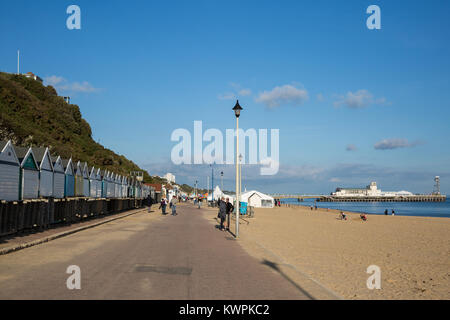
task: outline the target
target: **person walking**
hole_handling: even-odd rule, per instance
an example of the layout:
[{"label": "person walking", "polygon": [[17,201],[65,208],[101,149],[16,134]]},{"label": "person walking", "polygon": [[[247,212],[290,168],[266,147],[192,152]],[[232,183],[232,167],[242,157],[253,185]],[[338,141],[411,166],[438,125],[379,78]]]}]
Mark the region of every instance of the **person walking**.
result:
[{"label": "person walking", "polygon": [[176,204],[177,206],[178,201],[177,197],[172,197],[171,202],[170,201],[172,212],[172,216],[173,216],[177,215],[176,208]]},{"label": "person walking", "polygon": [[388,215],[388,209],[386,209],[384,213],[386,215]]},{"label": "person walking", "polygon": [[220,202],[219,209],[219,213],[218,215],[220,219],[220,229],[221,231],[225,231],[224,225],[225,219],[226,221],[226,216],[227,206],[223,196]]},{"label": "person walking", "polygon": [[227,226],[226,230],[230,231],[230,216],[234,209],[234,206],[230,203],[229,198],[226,198],[226,208],[227,222]]},{"label": "person walking", "polygon": [[160,207],[158,208],[162,209],[162,214],[165,215],[166,213],[166,209],[167,203],[165,198],[162,198],[161,200]]}]

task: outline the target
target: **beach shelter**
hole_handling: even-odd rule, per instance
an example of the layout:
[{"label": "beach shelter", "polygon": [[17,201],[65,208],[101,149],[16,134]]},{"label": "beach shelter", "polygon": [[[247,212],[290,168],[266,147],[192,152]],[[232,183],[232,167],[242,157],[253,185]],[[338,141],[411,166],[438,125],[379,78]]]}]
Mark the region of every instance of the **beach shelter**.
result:
[{"label": "beach shelter", "polygon": [[68,159],[70,160],[64,159],[62,160],[63,168],[64,168],[65,178],[64,196],[67,197],[74,197],[75,195],[75,174],[73,166],[72,158]]},{"label": "beach shelter", "polygon": [[52,161],[53,173],[53,197],[59,199],[64,198],[65,182],[65,172],[61,157],[59,156],[57,157],[51,157]]},{"label": "beach shelter", "polygon": [[74,171],[75,181],[75,195],[76,197],[80,197],[84,196],[83,188],[84,188],[83,168],[81,163],[79,160],[74,167],[75,173]]},{"label": "beach shelter", "polygon": [[48,148],[38,147],[32,147],[33,154],[35,155],[38,166],[39,172],[39,197],[53,197],[53,185],[54,171],[50,153]]},{"label": "beach shelter", "polygon": [[31,148],[21,147],[16,147],[15,145],[14,149],[18,159],[19,159],[21,169],[20,172],[19,189],[20,199],[37,199],[39,192],[39,171],[36,159]]},{"label": "beach shelter", "polygon": [[272,197],[257,191],[252,191],[246,192],[241,195],[240,201],[242,202],[246,202],[248,206],[251,206],[257,208],[273,208],[274,206],[274,198],[272,198]]},{"label": "beach shelter", "polygon": [[0,141],[0,200],[11,201],[15,201],[19,200],[20,172],[20,163],[18,159],[11,141]]},{"label": "beach shelter", "polygon": [[88,170],[89,174],[89,197],[93,198],[97,198],[97,193],[98,185],[97,174],[98,170],[97,170],[93,167],[92,167]]},{"label": "beach shelter", "polygon": [[89,172],[89,168],[87,163],[85,162],[80,165],[82,165],[83,183],[83,196],[85,197],[89,197],[90,195],[90,191]]}]

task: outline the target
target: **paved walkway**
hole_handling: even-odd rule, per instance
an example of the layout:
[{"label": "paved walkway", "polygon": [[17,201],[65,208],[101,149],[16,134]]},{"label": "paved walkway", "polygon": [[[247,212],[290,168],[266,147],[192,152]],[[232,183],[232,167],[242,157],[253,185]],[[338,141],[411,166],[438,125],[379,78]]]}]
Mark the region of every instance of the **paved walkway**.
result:
[{"label": "paved walkway", "polygon": [[[250,257],[228,233],[221,232],[202,216],[199,210],[190,205],[179,205],[177,216],[161,216],[159,212],[140,213],[40,245],[5,255],[0,257],[0,299],[259,299],[309,299],[308,295],[278,273],[270,266]],[[68,265],[78,265],[81,270],[81,290],[67,290],[66,281],[69,276],[66,272]]]}]

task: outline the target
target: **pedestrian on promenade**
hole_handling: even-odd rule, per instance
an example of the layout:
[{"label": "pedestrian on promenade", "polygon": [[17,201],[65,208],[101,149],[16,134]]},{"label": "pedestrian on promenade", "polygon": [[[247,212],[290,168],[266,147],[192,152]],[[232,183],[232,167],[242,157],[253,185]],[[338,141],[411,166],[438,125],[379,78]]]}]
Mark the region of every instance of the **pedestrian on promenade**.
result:
[{"label": "pedestrian on promenade", "polygon": [[395,212],[392,208],[392,216],[396,215],[395,214]]},{"label": "pedestrian on promenade", "polygon": [[232,211],[233,213],[234,207],[231,203],[230,204],[229,198],[226,198],[226,207],[227,223],[227,229],[229,232],[230,224],[230,215]]},{"label": "pedestrian on promenade", "polygon": [[167,203],[165,198],[162,198],[161,200],[160,207],[158,208],[162,209],[162,214],[165,215],[166,213],[166,209]]},{"label": "pedestrian on promenade", "polygon": [[388,209],[386,209],[384,213],[386,215],[388,215]]},{"label": "pedestrian on promenade", "polygon": [[202,198],[201,200],[199,197],[198,202],[198,209],[202,208],[201,207]]},{"label": "pedestrian on promenade", "polygon": [[223,196],[220,202],[219,209],[220,226],[220,230],[225,232],[224,223],[226,219],[227,206]]},{"label": "pedestrian on promenade", "polygon": [[176,204],[177,206],[178,201],[177,197],[173,197],[170,203],[171,205],[172,212],[172,216],[173,216],[177,215],[176,208]]}]

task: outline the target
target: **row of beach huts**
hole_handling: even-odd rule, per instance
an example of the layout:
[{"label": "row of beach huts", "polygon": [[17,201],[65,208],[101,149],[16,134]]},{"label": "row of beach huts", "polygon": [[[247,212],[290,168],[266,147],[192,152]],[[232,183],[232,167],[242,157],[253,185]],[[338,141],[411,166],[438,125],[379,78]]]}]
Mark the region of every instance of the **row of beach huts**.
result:
[{"label": "row of beach huts", "polygon": [[90,166],[84,162],[74,162],[70,159],[63,159],[59,156],[51,156],[49,148],[39,147],[18,147],[13,145],[11,141],[0,141],[0,200],[7,201],[17,201],[31,199],[47,198],[51,197],[57,199],[76,197],[97,198],[147,198],[152,192],[151,187],[145,185],[141,182],[132,177],[122,176],[113,172]]}]

